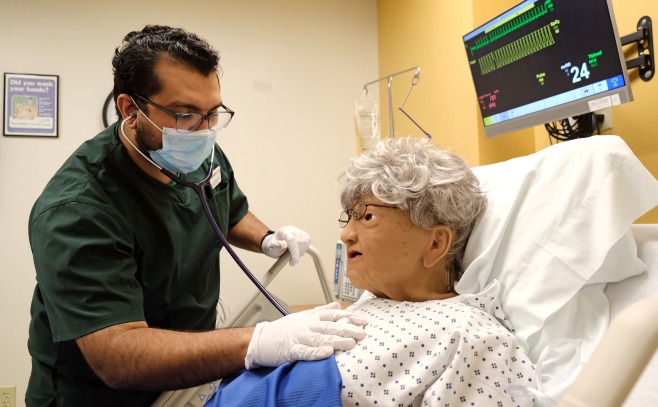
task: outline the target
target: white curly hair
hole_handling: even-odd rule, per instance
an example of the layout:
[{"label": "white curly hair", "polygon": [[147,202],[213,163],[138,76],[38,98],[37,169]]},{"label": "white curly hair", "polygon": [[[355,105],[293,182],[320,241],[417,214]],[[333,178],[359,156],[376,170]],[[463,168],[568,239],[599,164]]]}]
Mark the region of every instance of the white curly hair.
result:
[{"label": "white curly hair", "polygon": [[386,139],[379,142],[375,147],[352,160],[346,171],[340,178],[341,202],[343,209],[352,208],[361,197],[371,194],[384,203],[395,206],[410,213],[412,222],[421,228],[428,229],[440,225],[448,226],[453,232],[452,244],[446,258],[446,265],[450,278],[450,290],[454,289],[454,282],[459,280],[463,272],[461,263],[466,244],[476,221],[486,208],[487,200],[486,195],[481,192],[478,180],[465,162],[460,157],[433,144],[430,140],[406,137],[394,139]]}]

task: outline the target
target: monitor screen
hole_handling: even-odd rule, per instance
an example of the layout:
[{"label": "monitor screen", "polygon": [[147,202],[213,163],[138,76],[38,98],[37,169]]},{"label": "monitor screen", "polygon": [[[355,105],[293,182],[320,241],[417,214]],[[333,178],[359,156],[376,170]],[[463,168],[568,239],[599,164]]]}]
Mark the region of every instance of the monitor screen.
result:
[{"label": "monitor screen", "polygon": [[632,100],[628,76],[610,0],[526,0],[467,34],[463,38],[486,135],[489,137],[602,109]]}]

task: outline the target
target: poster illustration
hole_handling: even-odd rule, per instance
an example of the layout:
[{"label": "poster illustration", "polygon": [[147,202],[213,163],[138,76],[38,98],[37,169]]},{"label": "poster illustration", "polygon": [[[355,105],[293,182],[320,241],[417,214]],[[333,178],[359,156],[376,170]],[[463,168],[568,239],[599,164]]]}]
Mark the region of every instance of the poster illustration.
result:
[{"label": "poster illustration", "polygon": [[8,136],[35,136],[58,137],[58,76],[4,73],[4,134]]}]

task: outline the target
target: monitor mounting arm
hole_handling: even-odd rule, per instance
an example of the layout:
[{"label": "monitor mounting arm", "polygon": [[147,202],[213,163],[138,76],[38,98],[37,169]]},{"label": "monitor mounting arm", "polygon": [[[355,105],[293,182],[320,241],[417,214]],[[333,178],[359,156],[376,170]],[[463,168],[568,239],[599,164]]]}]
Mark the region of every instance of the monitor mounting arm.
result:
[{"label": "monitor mounting arm", "polygon": [[640,77],[643,81],[647,81],[651,80],[655,72],[653,50],[653,43],[652,22],[650,17],[644,15],[638,22],[637,27],[637,31],[631,34],[625,36],[620,39],[622,46],[634,43],[637,43],[638,53],[638,58],[636,58],[626,61],[627,69],[639,68],[640,72]]}]

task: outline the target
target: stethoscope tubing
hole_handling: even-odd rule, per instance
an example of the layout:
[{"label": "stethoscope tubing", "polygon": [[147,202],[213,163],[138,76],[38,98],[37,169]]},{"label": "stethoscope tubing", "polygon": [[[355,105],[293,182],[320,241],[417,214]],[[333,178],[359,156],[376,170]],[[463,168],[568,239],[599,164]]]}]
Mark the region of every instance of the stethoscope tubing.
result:
[{"label": "stethoscope tubing", "polygon": [[221,243],[236,263],[250,280],[277,310],[285,317],[288,313],[249,270],[233,249],[221,231],[212,214],[207,198],[205,189],[210,186],[210,182],[213,172],[213,163],[211,162],[207,176],[201,181],[195,183],[184,180],[164,168],[159,169],[161,172],[177,183],[193,189],[199,198],[205,214],[213,230],[219,239]]},{"label": "stethoscope tubing", "polygon": [[236,263],[251,281],[268,300],[285,317],[288,313],[274,298],[259,281],[249,270],[232,248],[219,227],[212,214],[208,201],[208,196],[212,195],[211,179],[213,175],[214,163],[214,146],[211,155],[209,169],[207,176],[202,180],[196,183],[187,181],[182,179],[170,171],[158,165],[137,148],[125,134],[123,127],[127,119],[121,120],[120,132],[126,140],[141,155],[152,164],[158,168],[162,173],[176,183],[192,189],[198,196],[205,214],[213,230],[223,246],[229,253]]}]

